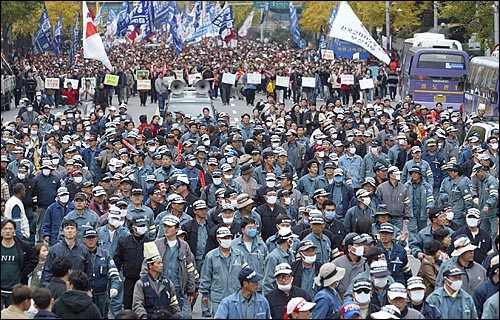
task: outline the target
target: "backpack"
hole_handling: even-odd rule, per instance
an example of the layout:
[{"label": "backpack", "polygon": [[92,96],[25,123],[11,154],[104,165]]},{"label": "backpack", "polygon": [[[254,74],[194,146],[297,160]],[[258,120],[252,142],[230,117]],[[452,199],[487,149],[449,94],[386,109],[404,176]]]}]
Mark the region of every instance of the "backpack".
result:
[{"label": "backpack", "polygon": [[146,141],[153,138],[153,133],[150,126],[148,125],[149,126],[144,126],[142,130],[142,134],[143,134],[145,138],[145,142]]}]

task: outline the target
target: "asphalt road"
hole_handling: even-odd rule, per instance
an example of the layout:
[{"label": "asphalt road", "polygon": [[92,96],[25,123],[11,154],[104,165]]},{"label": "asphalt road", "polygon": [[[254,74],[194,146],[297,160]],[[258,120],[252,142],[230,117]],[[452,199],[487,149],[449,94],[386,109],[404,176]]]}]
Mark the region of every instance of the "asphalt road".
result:
[{"label": "asphalt road", "polygon": [[[239,123],[241,114],[245,113],[249,113],[251,114],[253,107],[247,106],[245,100],[231,99],[230,105],[222,105],[220,97],[213,100],[215,108],[219,112],[227,112],[230,116],[230,120],[236,124]],[[149,121],[153,115],[159,113],[157,104],[152,104],[149,96],[145,107],[140,106],[139,96],[130,97],[128,103],[128,112],[132,117],[137,127],[138,123],[138,119],[141,114],[146,114]],[[4,117],[4,123],[8,121],[14,121],[19,109],[11,107],[11,110],[2,112],[2,116]],[[193,319],[208,319],[201,316],[201,308],[200,304],[201,298],[201,294],[194,307],[192,315]],[[413,275],[417,274],[420,264],[420,262],[412,256],[408,256]],[[255,101],[259,101],[259,99],[266,100],[266,95],[257,92]],[[113,96],[113,105],[118,107],[118,101],[117,96]],[[53,113],[63,112],[64,108],[53,108]],[[288,109],[292,106],[292,101],[288,100],[286,102],[286,108]]]}]

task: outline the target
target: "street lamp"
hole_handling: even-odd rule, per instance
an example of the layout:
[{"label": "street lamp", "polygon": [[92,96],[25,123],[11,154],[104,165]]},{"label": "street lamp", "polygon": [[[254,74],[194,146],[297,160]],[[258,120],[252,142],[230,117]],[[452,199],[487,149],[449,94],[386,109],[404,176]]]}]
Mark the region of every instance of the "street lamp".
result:
[{"label": "street lamp", "polygon": [[390,31],[390,17],[389,13],[390,9],[390,1],[385,1],[386,7],[386,35],[388,44],[387,46],[389,53],[391,50],[391,43],[390,36],[391,38]]}]

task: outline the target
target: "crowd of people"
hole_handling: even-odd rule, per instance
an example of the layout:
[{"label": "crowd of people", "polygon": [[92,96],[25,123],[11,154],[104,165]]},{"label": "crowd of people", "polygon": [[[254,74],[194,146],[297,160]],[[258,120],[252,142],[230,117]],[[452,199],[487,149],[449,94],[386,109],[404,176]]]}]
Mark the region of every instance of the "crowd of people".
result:
[{"label": "crowd of people", "polygon": [[[115,70],[107,71],[99,62],[78,60],[68,70],[66,58],[56,59],[49,53],[34,58],[14,52],[7,55],[16,76],[15,103],[18,113],[14,121],[2,120],[1,152],[2,318],[191,318],[194,304],[200,299],[202,316],[220,319],[361,319],[498,319],[499,292],[498,179],[499,170],[498,129],[484,140],[478,135],[466,135],[472,124],[483,120],[484,110],[464,118],[460,112],[439,103],[431,110],[414,102],[409,95],[397,101],[398,61],[378,65],[374,77],[368,61],[320,59],[315,50],[297,50],[285,45],[239,40],[237,48],[223,48],[208,40],[185,48],[179,56],[163,44],[156,48],[124,44],[107,52]],[[231,98],[245,100],[247,108],[236,125],[224,111],[212,117],[207,106],[199,119],[180,111],[132,119],[127,102],[139,94],[142,108],[149,98],[163,112],[170,93],[168,79],[182,77],[186,84],[194,73],[209,82],[211,97],[227,105]],[[45,78],[60,78],[59,89],[45,89]],[[373,79],[374,88],[360,90],[359,79]],[[234,85],[222,83],[223,73],[237,74]],[[249,83],[249,73],[261,73],[261,85]],[[342,74],[354,74],[354,84],[346,85],[340,81]],[[107,73],[119,76],[117,85],[104,84]],[[277,75],[289,77],[289,86],[276,86]],[[302,77],[315,77],[315,87],[302,86]],[[151,80],[151,89],[138,88],[136,80]],[[417,273],[411,270],[410,254],[420,263]]]}]

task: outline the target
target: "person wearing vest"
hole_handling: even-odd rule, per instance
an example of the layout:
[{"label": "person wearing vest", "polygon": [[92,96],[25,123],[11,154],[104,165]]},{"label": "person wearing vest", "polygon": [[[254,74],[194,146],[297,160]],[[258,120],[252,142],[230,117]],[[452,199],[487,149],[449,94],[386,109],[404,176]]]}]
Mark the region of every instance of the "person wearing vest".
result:
[{"label": "person wearing vest", "polygon": [[24,184],[18,183],[13,186],[13,195],[6,201],[5,206],[4,213],[4,217],[8,219],[12,219],[16,224],[16,236],[20,239],[28,239],[30,235],[29,223],[27,218],[22,200],[25,197],[26,191]]},{"label": "person wearing vest", "polygon": [[163,269],[163,262],[158,249],[154,242],[144,243],[144,253],[148,269],[148,273],[140,278],[136,283],[134,287],[132,309],[138,315],[140,319],[152,319],[154,315],[164,311],[170,313],[170,319],[181,319],[181,311],[177,299],[174,283],[170,280],[162,275]]}]

